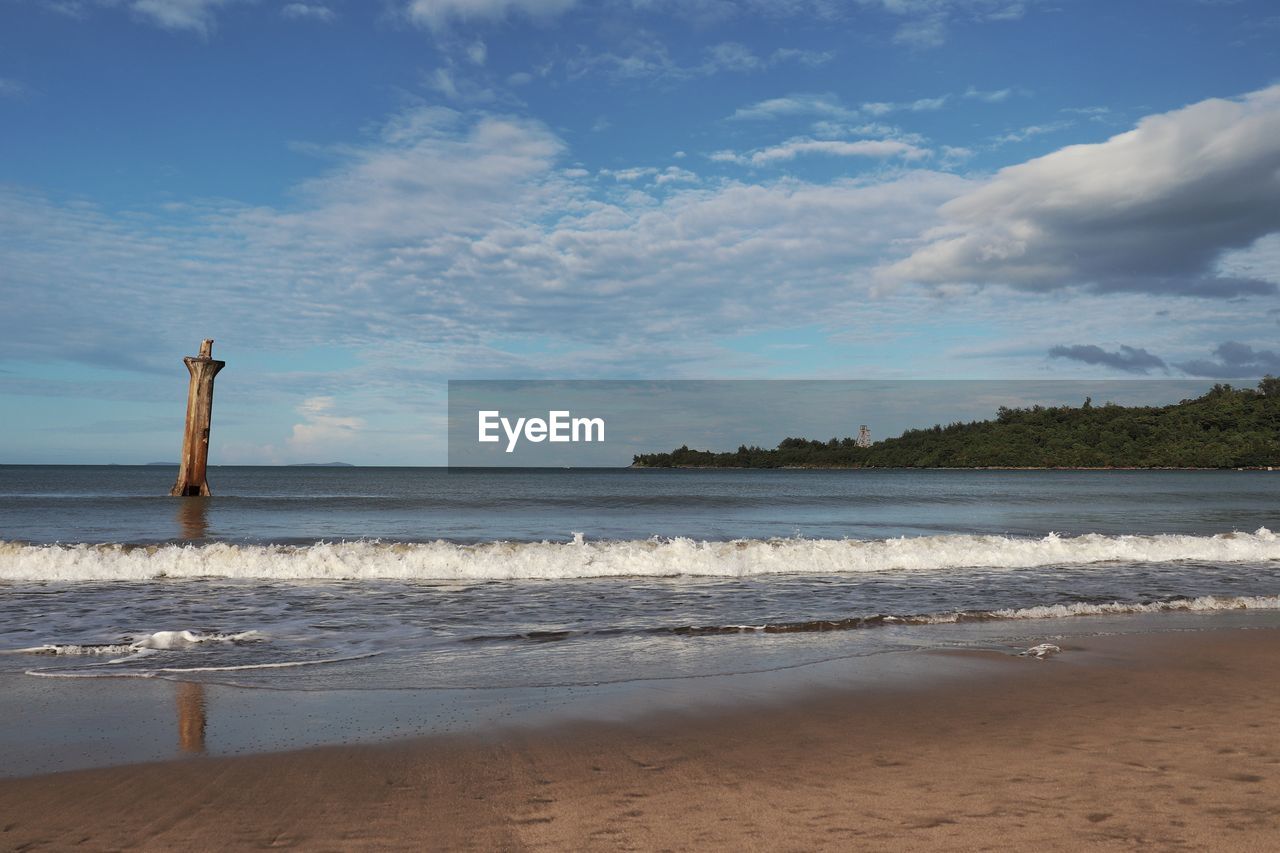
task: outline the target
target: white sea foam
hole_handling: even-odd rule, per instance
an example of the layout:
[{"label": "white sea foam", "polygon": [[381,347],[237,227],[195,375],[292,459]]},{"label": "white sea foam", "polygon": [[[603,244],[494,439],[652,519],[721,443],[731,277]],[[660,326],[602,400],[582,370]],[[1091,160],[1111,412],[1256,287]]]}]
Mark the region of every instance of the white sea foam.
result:
[{"label": "white sea foam", "polygon": [[1028,656],[1036,658],[1038,660],[1044,660],[1054,655],[1061,653],[1062,650],[1060,646],[1049,643],[1041,643],[1019,653],[1020,656]]},{"label": "white sea foam", "polygon": [[976,613],[964,612],[952,612],[910,617],[910,621],[925,624],[945,624],[975,619],[998,619],[1021,620],[1066,618],[1070,617],[1175,612],[1209,612],[1229,610],[1269,610],[1280,609],[1280,595],[1267,596],[1203,596],[1192,598],[1180,598],[1143,603],[1139,602],[1071,603],[1000,609]]},{"label": "white sea foam", "polygon": [[203,634],[186,630],[175,631],[165,630],[141,636],[127,643],[89,644],[51,644],[5,651],[6,654],[46,654],[66,656],[94,656],[125,655],[136,656],[140,653],[162,650],[180,650],[207,643],[233,643],[261,639],[266,636],[257,631],[250,631],[233,634]]},{"label": "white sea foam", "polygon": [[1244,563],[1280,560],[1280,537],[1263,527],[1255,532],[1198,536],[1167,534],[1023,538],[986,535],[942,535],[880,540],[781,539],[710,542],[687,539],[587,542],[579,535],[570,543],[490,543],[462,545],[440,541],[424,543],[338,542],[303,546],[214,544],[131,547],[116,545],[30,545],[0,541],[0,581],[141,581],[163,578],[492,580],[684,575],[734,577],[777,574],[825,574],[894,571],[935,571],[972,567],[1014,569],[1114,561],[1134,564],[1175,562]]},{"label": "white sea foam", "polygon": [[[96,665],[94,669],[72,670],[38,669],[26,670],[25,675],[49,678],[112,678],[116,677],[139,678],[152,678],[173,675],[185,675],[202,673],[239,672],[254,670],[288,669],[354,661],[378,656],[382,652],[371,652],[362,654],[319,659],[279,661],[251,664],[193,667],[163,667],[144,669],[112,669],[105,665]],[[114,661],[110,663],[121,663],[125,661]]]}]

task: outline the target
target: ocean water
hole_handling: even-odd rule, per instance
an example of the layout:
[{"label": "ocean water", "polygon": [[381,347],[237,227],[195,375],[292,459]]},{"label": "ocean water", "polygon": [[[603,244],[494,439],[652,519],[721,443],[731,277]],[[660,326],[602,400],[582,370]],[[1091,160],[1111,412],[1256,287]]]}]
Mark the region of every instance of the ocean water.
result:
[{"label": "ocean water", "polygon": [[1078,630],[1114,631],[1164,613],[1180,613],[1179,630],[1198,614],[1280,612],[1280,496],[1280,471],[832,471],[466,470],[362,468],[211,468],[212,499],[170,498],[171,467],[0,466],[0,672],[35,678],[149,678],[301,691],[554,687],[753,672],[888,651],[970,645],[1016,650],[1073,624]]}]

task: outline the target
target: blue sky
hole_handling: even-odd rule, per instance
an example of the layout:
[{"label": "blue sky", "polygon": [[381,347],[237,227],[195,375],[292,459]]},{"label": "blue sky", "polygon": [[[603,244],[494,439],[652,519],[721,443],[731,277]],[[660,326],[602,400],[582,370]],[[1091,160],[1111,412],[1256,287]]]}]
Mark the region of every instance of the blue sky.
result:
[{"label": "blue sky", "polygon": [[211,462],[238,463],[345,460],[372,464],[442,464],[448,378],[1248,378],[1280,368],[1280,11],[1269,1],[1041,2],[1034,0],[403,0],[288,3],[271,0],[0,0],[0,408],[5,413],[0,462],[141,462],[175,458],[186,386],[180,359],[208,335],[229,367],[219,376]]}]

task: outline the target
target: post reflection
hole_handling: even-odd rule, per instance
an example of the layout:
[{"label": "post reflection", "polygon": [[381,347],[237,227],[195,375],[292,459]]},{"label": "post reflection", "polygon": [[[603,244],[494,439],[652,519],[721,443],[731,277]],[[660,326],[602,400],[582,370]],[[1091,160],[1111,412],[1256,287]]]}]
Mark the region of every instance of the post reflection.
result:
[{"label": "post reflection", "polygon": [[184,753],[203,753],[205,749],[206,715],[205,693],[203,685],[198,683],[185,682],[178,685],[177,700],[179,747]]},{"label": "post reflection", "polygon": [[177,518],[181,540],[200,540],[206,537],[208,526],[208,500],[200,497],[188,497],[178,501]]}]

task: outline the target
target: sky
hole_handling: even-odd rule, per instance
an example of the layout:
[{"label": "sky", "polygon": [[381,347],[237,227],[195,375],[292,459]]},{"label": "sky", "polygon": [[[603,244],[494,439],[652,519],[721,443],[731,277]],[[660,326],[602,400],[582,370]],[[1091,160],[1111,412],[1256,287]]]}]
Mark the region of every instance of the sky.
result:
[{"label": "sky", "polygon": [[343,460],[360,464],[444,464],[448,379],[1226,379],[1243,383],[1280,369],[1280,15],[1273,0],[606,0],[0,0],[0,463],[136,463],[176,459],[187,388],[182,360],[208,336],[227,367],[218,375],[210,462],[221,465]]}]

